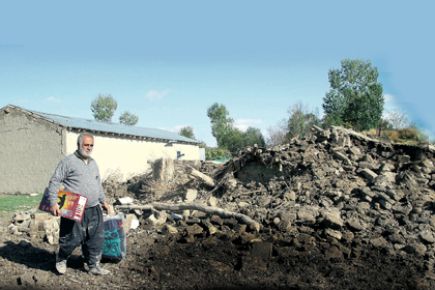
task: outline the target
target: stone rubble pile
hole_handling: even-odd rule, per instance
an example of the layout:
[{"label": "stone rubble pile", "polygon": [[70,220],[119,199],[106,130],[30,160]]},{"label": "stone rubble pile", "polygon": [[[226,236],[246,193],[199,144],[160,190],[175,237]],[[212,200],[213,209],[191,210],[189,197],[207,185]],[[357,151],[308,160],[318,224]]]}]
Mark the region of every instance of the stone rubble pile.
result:
[{"label": "stone rubble pile", "polygon": [[360,245],[370,245],[390,254],[413,254],[424,260],[429,267],[435,262],[435,176],[434,159],[435,151],[433,146],[414,146],[384,143],[373,140],[355,132],[337,127],[326,130],[315,127],[315,133],[310,139],[304,140],[293,139],[290,143],[265,150],[256,147],[245,149],[238,157],[233,159],[216,175],[226,182],[222,185],[219,203],[232,210],[241,212],[262,222],[263,226],[289,232],[315,235],[334,241],[345,254],[357,252]]},{"label": "stone rubble pile", "polygon": [[[413,255],[424,262],[426,268],[431,269],[435,261],[435,171],[434,162],[435,151],[433,146],[417,146],[384,143],[347,129],[336,127],[324,130],[314,126],[314,134],[305,140],[293,139],[290,143],[266,149],[256,147],[246,148],[236,157],[213,172],[217,186],[212,188],[197,183],[195,189],[190,188],[185,174],[183,182],[172,188],[173,192],[158,196],[143,194],[148,197],[136,202],[143,203],[165,200],[175,203],[185,202],[198,203],[240,213],[250,217],[261,224],[262,233],[312,236],[333,245],[329,250],[336,257],[358,257],[362,247],[367,245],[390,255]],[[185,242],[194,242],[195,236],[208,236],[230,231],[244,239],[251,241],[258,238],[250,228],[233,218],[224,218],[195,210],[171,213],[165,211],[142,213],[136,210],[143,223],[158,227],[169,233],[179,233],[180,229]]]},{"label": "stone rubble pile", "polygon": [[42,240],[47,242],[52,245],[57,244],[59,235],[59,226],[60,218],[52,215],[51,214],[34,209],[35,210],[23,211],[17,212],[13,215],[11,223],[8,227],[9,233],[16,235],[24,235],[31,238],[31,240]]}]

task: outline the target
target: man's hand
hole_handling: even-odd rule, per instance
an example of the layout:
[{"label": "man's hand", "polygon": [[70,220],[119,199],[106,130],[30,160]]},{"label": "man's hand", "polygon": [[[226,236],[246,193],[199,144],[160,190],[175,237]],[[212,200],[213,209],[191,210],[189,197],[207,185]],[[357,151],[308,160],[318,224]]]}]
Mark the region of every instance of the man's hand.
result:
[{"label": "man's hand", "polygon": [[54,205],[50,207],[50,212],[55,216],[60,216],[60,211],[59,206],[57,203],[55,204]]},{"label": "man's hand", "polygon": [[112,206],[105,201],[101,203],[103,210],[106,210],[108,215],[113,215],[114,213],[114,211],[113,206]]}]

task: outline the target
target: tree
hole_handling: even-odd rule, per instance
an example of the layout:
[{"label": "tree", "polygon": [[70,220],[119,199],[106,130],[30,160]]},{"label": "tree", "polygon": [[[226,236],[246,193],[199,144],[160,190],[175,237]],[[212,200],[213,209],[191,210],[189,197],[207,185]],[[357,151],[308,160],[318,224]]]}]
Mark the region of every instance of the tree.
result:
[{"label": "tree", "polygon": [[307,109],[304,109],[302,104],[299,103],[292,106],[289,110],[290,115],[287,123],[288,137],[291,138],[295,137],[302,138],[309,134],[311,129],[313,125],[319,125],[320,121],[316,114],[308,111]]},{"label": "tree", "polygon": [[266,144],[265,140],[259,128],[249,127],[248,128],[244,133],[243,135],[244,143],[248,146],[256,144],[261,147],[264,147]]},{"label": "tree", "polygon": [[222,148],[220,148],[206,147],[205,152],[206,156],[206,160],[227,160],[231,158],[231,153],[229,150]]},{"label": "tree", "polygon": [[180,135],[191,139],[195,139],[194,133],[193,132],[193,128],[189,126],[188,126],[181,128],[178,133]]},{"label": "tree", "polygon": [[210,119],[212,127],[212,134],[216,139],[218,147],[225,147],[226,140],[228,139],[228,134],[230,134],[233,128],[233,120],[229,117],[229,113],[224,105],[215,103],[207,109],[207,115]]},{"label": "tree", "polygon": [[329,71],[329,77],[330,89],[326,94],[323,100],[323,107],[325,114],[325,123],[331,125],[342,125],[351,127],[357,130],[366,130],[378,127],[381,120],[384,103],[383,91],[382,86],[378,81],[378,70],[367,61],[346,59],[341,62],[341,69],[333,69]]},{"label": "tree", "polygon": [[267,129],[268,133],[267,145],[269,146],[273,146],[283,144],[287,142],[288,141],[287,120],[283,119],[274,127],[270,127]]},{"label": "tree", "polygon": [[122,124],[129,125],[134,126],[132,125],[136,125],[139,119],[138,116],[127,111],[124,111],[119,118],[119,122]]},{"label": "tree", "polygon": [[115,99],[110,95],[100,95],[92,102],[91,106],[91,110],[93,113],[94,118],[97,120],[106,122],[110,122],[112,117],[114,113],[117,108],[117,103]]},{"label": "tree", "polygon": [[411,124],[407,117],[403,112],[397,111],[391,111],[387,113],[385,119],[390,124],[391,124],[392,129],[401,129],[412,126],[411,125]]},{"label": "tree", "polygon": [[229,113],[225,106],[221,104],[215,103],[208,109],[207,114],[211,121],[213,135],[216,139],[218,148],[227,149],[233,154],[235,154],[243,147],[256,144],[263,147],[265,144],[264,138],[259,129],[250,127],[245,133],[234,127],[233,123],[234,123],[233,119],[229,117]]}]

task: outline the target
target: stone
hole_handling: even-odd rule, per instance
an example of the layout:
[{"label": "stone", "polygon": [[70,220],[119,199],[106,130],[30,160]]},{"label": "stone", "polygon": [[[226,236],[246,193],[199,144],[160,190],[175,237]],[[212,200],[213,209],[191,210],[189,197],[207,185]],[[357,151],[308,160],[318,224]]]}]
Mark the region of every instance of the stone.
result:
[{"label": "stone", "polygon": [[325,252],[326,257],[329,259],[338,260],[342,260],[343,258],[343,252],[336,246],[332,246],[328,248],[327,248]]},{"label": "stone", "polygon": [[340,231],[335,230],[327,228],[326,230],[325,228],[325,233],[326,235],[334,238],[338,240],[341,240],[343,235],[342,234]]},{"label": "stone", "polygon": [[195,189],[187,189],[185,194],[184,199],[187,202],[192,202],[196,199],[198,195],[198,191]]},{"label": "stone", "polygon": [[398,201],[405,197],[405,193],[401,190],[399,190],[387,189],[385,192],[389,197],[396,201]]},{"label": "stone", "polygon": [[289,201],[295,201],[296,199],[296,193],[293,191],[286,191],[288,192],[284,193],[283,198],[284,200]]},{"label": "stone", "polygon": [[397,233],[392,233],[392,234],[388,236],[389,241],[390,241],[395,244],[404,244],[406,243],[406,239],[401,234]]},{"label": "stone", "polygon": [[207,225],[207,229],[210,235],[213,235],[217,233],[218,232],[220,231],[214,226],[210,223]]},{"label": "stone", "polygon": [[148,218],[148,219],[154,227],[155,226],[161,226],[166,223],[167,219],[167,214],[164,212],[159,212],[157,217],[155,214],[151,214]]},{"label": "stone", "polygon": [[367,229],[367,226],[363,221],[356,217],[350,217],[346,222],[348,226],[352,229],[356,231],[362,231]]},{"label": "stone", "polygon": [[414,243],[407,244],[404,248],[405,251],[412,254],[415,254],[421,257],[425,255],[427,251],[427,247],[423,244],[418,242],[412,242]]},{"label": "stone", "polygon": [[117,203],[121,205],[125,205],[134,203],[134,199],[130,197],[126,196],[128,197],[122,197],[117,199]]},{"label": "stone", "polygon": [[218,201],[214,196],[210,196],[208,200],[207,204],[212,207],[216,207],[218,205]]},{"label": "stone", "polygon": [[348,165],[352,165],[352,163],[348,157],[344,154],[338,151],[334,150],[333,153],[334,157],[342,161],[343,161],[344,164]]},{"label": "stone", "polygon": [[196,224],[189,226],[185,229],[188,235],[198,235],[202,234],[204,230],[203,229],[202,227],[197,224]]},{"label": "stone", "polygon": [[222,218],[220,216],[216,215],[212,215],[210,219],[210,222],[214,224],[216,224],[222,226],[224,222]]},{"label": "stone", "polygon": [[388,162],[383,162],[380,167],[380,172],[384,173],[387,172],[391,172],[395,170],[395,168],[393,164]]},{"label": "stone", "polygon": [[14,224],[18,224],[22,223],[31,219],[31,217],[30,213],[26,212],[17,212],[19,213],[15,213],[12,219]]},{"label": "stone", "polygon": [[127,214],[123,222],[124,232],[128,234],[129,230],[133,229],[133,230],[138,228],[140,224],[138,219],[135,214]]},{"label": "stone", "polygon": [[378,175],[374,172],[371,170],[367,168],[365,168],[357,170],[357,174],[358,173],[368,180],[370,183],[374,182],[374,181]]},{"label": "stone", "polygon": [[279,222],[280,223],[276,224],[279,229],[283,231],[290,231],[292,228],[293,224],[296,219],[296,213],[291,209],[287,209],[289,210],[283,210],[278,213],[277,216],[279,218]]},{"label": "stone", "polygon": [[434,234],[432,230],[427,229],[419,233],[419,236],[422,241],[426,243],[432,244],[435,243],[435,239]]},{"label": "stone", "polygon": [[344,224],[343,220],[342,220],[340,211],[338,209],[332,208],[328,210],[322,210],[321,213],[325,221],[334,226],[342,227]]},{"label": "stone", "polygon": [[244,208],[250,206],[250,203],[243,201],[241,201],[237,203],[238,207],[240,208]]},{"label": "stone", "polygon": [[170,234],[177,234],[178,232],[177,228],[171,225],[167,224],[164,227],[164,231]]},{"label": "stone", "polygon": [[318,215],[318,211],[317,208],[310,206],[300,207],[297,213],[297,217],[300,222],[303,223],[314,224]]},{"label": "stone", "polygon": [[387,248],[389,245],[388,241],[385,238],[381,237],[376,237],[378,238],[372,238],[370,241],[371,245],[376,248]]},{"label": "stone", "polygon": [[162,158],[155,160],[152,167],[152,171],[153,179],[156,181],[162,182],[166,182],[170,181],[174,178],[175,170],[174,164],[174,160],[170,158]]},{"label": "stone", "polygon": [[351,157],[353,160],[357,160],[361,157],[362,153],[360,149],[356,146],[353,146],[349,148],[350,154],[351,152]]}]

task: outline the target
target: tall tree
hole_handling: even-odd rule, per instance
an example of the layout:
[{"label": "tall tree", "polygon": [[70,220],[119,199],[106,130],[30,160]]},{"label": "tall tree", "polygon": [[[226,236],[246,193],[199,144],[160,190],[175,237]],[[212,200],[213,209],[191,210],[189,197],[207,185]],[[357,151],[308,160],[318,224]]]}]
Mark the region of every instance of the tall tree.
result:
[{"label": "tall tree", "polygon": [[243,136],[245,145],[248,146],[256,144],[261,147],[264,147],[266,144],[265,139],[260,130],[260,129],[252,127],[248,127],[246,131],[244,132]]},{"label": "tall tree", "polygon": [[309,134],[311,129],[313,125],[319,125],[320,121],[316,114],[305,109],[301,103],[299,103],[292,106],[289,110],[290,115],[287,123],[288,137],[292,138],[297,137],[302,138]]},{"label": "tall tree", "polygon": [[267,145],[269,146],[273,146],[283,144],[287,142],[288,140],[288,121],[285,119],[283,119],[273,127],[269,127],[267,130],[269,136],[267,140]]},{"label": "tall tree", "polygon": [[214,103],[213,105],[209,107],[207,111],[207,115],[210,119],[212,127],[212,134],[216,139],[218,147],[226,147],[225,144],[229,134],[230,134],[233,129],[233,120],[229,116],[229,112],[223,104]]},{"label": "tall tree", "polygon": [[188,126],[181,128],[178,133],[180,135],[191,139],[195,139],[194,132],[193,133],[193,128],[189,126]]},{"label": "tall tree", "polygon": [[391,111],[387,113],[385,119],[390,124],[393,129],[401,129],[406,128],[411,126],[411,124],[407,117],[403,112],[399,111]]},{"label": "tall tree", "polygon": [[138,116],[127,111],[126,111],[122,113],[119,118],[119,122],[122,124],[129,125],[134,126],[132,125],[136,125],[139,119]]},{"label": "tall tree", "polygon": [[92,102],[91,106],[91,110],[93,113],[94,118],[97,120],[106,122],[110,122],[116,109],[117,109],[117,103],[115,99],[110,95],[100,95]]},{"label": "tall tree", "polygon": [[326,94],[323,100],[323,107],[325,114],[325,123],[333,125],[342,125],[349,126],[357,130],[365,130],[378,127],[381,120],[384,103],[383,91],[382,86],[377,80],[378,76],[377,68],[367,61],[346,59],[341,62],[341,69],[333,69],[329,71],[329,77],[330,89]]},{"label": "tall tree", "polygon": [[259,129],[250,127],[245,133],[234,127],[233,123],[234,123],[233,119],[229,117],[229,113],[225,106],[221,104],[215,103],[208,109],[207,114],[210,119],[212,127],[212,134],[216,139],[218,147],[229,150],[232,154],[236,154],[238,150],[242,149],[243,147],[256,144],[260,146],[264,146],[265,142],[260,130]]}]

